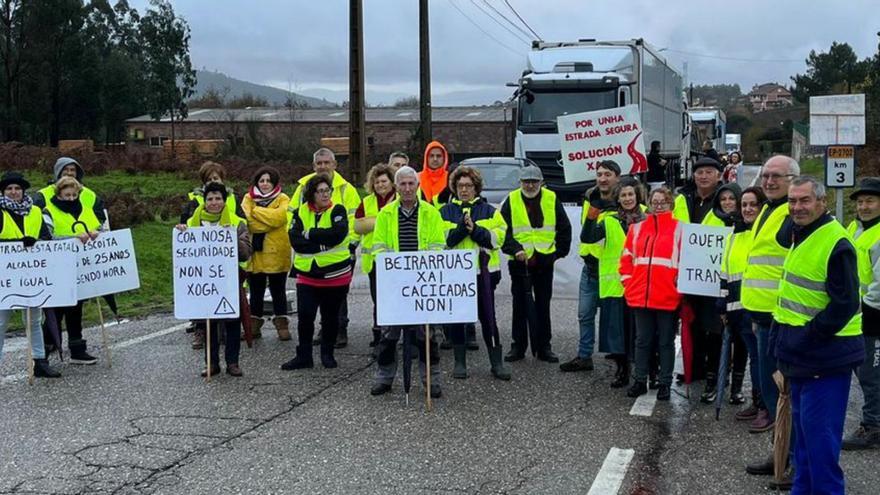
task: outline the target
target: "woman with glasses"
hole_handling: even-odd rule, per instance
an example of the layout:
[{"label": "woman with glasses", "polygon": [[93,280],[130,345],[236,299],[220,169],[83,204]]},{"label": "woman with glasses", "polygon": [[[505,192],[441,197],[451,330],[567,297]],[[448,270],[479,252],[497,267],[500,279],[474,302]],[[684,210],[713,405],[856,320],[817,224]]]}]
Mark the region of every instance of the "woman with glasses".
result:
[{"label": "woman with glasses", "polygon": [[600,320],[599,351],[607,353],[616,365],[615,380],[609,385],[613,388],[621,388],[629,385],[630,371],[630,358],[633,354],[632,313],[624,301],[624,289],[619,276],[620,259],[623,253],[626,234],[630,227],[644,220],[644,189],[638,181],[631,177],[623,177],[611,193],[617,205],[615,212],[600,218],[600,210],[591,206],[581,234],[581,243],[602,243],[603,247],[598,263]]},{"label": "woman with glasses", "polygon": [[[494,291],[501,279],[499,250],[506,230],[506,224],[498,211],[481,196],[483,181],[478,170],[467,166],[460,166],[451,174],[449,183],[455,197],[439,210],[446,226],[446,244],[449,249],[471,249],[477,251],[479,258],[479,270],[477,276],[478,315],[491,366],[491,375],[502,380],[510,380],[511,374],[504,364],[502,356],[502,348],[496,321]],[[454,352],[454,378],[462,379],[467,378],[466,345],[466,323],[448,325]]]},{"label": "woman with glasses", "polygon": [[293,270],[297,280],[298,340],[295,357],[281,366],[285,371],[313,367],[312,343],[315,319],[319,310],[323,323],[320,346],[321,363],[326,368],[335,368],[334,346],[339,328],[339,311],[347,295],[353,272],[353,265],[348,245],[348,218],[345,206],[331,202],[333,190],[331,179],[325,174],[316,174],[304,184],[301,206],[294,212],[289,236],[294,253]]},{"label": "woman with glasses", "polygon": [[626,301],[634,313],[636,333],[634,381],[627,394],[631,398],[647,393],[648,387],[646,382],[654,344],[658,348],[660,367],[657,400],[669,400],[675,354],[674,345],[676,313],[681,297],[677,289],[678,264],[682,230],[680,224],[672,215],[673,194],[667,187],[660,187],[651,192],[649,199],[651,212],[644,221],[635,224],[628,230],[620,263],[620,273]]}]

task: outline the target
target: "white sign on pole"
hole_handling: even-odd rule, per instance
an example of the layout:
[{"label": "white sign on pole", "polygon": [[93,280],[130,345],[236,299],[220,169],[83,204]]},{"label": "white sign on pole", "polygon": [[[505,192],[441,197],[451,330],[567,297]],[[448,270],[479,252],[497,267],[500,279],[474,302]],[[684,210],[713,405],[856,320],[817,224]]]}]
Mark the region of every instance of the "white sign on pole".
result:
[{"label": "white sign on pole", "polygon": [[842,145],[865,145],[865,95],[860,93],[855,95],[839,95],[810,97],[810,145],[815,146]]},{"label": "white sign on pole", "polygon": [[557,120],[560,140],[560,148],[566,183],[590,180],[595,179],[597,163],[606,160],[613,160],[619,165],[623,175],[647,172],[647,163],[642,135],[641,120],[638,105],[628,105],[623,107],[606,110],[559,116]]},{"label": "white sign on pole", "polygon": [[78,299],[81,300],[138,289],[140,284],[136,258],[130,229],[116,231],[102,232],[97,238],[85,244],[77,244],[76,260],[77,264],[77,289]]},{"label": "white sign on pole", "polygon": [[238,238],[234,227],[192,227],[183,232],[172,230],[173,247],[174,311],[176,319],[214,319],[237,318],[239,314],[238,255]]},{"label": "white sign on pole", "polygon": [[8,242],[0,243],[0,303],[0,309],[14,309],[32,307],[63,307],[77,305],[75,244],[80,242],[74,238],[65,240],[40,241],[30,248],[25,248],[21,242]]},{"label": "white sign on pole", "polygon": [[680,293],[716,297],[720,297],[720,272],[725,240],[733,229],[728,227],[705,226],[698,224],[683,224],[678,279],[678,289]]},{"label": "white sign on pole", "polygon": [[826,154],[826,186],[838,188],[855,187],[855,148],[852,146],[828,146]]},{"label": "white sign on pole", "polygon": [[391,253],[381,253],[376,257],[377,285],[381,290],[377,291],[377,324],[382,325],[414,325],[475,322],[477,318],[477,253],[473,250],[449,250]]}]

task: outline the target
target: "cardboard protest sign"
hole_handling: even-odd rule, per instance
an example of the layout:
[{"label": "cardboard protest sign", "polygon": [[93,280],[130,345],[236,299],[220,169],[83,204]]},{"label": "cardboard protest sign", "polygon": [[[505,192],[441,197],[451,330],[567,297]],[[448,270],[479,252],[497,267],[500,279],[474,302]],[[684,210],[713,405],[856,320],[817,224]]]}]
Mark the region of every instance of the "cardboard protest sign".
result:
[{"label": "cardboard protest sign", "polygon": [[10,242],[0,243],[0,296],[0,309],[14,309],[32,307],[63,307],[77,305],[76,276],[76,261],[75,256],[77,239],[64,240],[40,241],[30,248],[25,248],[21,242]]},{"label": "cardboard protest sign", "polygon": [[477,252],[472,250],[450,250],[446,251],[380,253],[376,259],[377,285],[381,290],[377,291],[377,324],[382,325],[411,325],[472,322],[477,321]]},{"label": "cardboard protest sign", "polygon": [[113,294],[139,288],[140,284],[136,258],[130,229],[115,231],[103,232],[95,239],[85,244],[77,244],[76,260],[77,266],[77,292],[79,300],[83,300],[109,294]]},{"label": "cardboard protest sign", "polygon": [[642,135],[641,120],[638,105],[628,105],[623,107],[606,110],[559,116],[557,120],[560,140],[560,148],[566,184],[595,179],[597,163],[606,160],[614,160],[620,167],[623,175],[647,172],[647,163]]},{"label": "cardboard protest sign", "polygon": [[682,224],[683,230],[682,234],[678,280],[678,289],[680,293],[716,297],[720,297],[720,272],[724,246],[727,236],[732,232],[732,228],[708,226],[697,224]]},{"label": "cardboard protest sign", "polygon": [[237,234],[234,228],[214,227],[192,227],[182,232],[173,229],[173,246],[174,314],[177,319],[212,319],[237,318],[239,314],[238,259],[238,245]]}]

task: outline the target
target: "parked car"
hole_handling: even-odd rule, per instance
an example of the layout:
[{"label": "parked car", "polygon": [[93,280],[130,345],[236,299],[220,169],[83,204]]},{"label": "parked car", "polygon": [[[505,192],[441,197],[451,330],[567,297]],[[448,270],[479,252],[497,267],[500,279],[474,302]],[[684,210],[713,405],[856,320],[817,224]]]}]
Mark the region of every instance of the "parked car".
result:
[{"label": "parked car", "polygon": [[477,157],[461,161],[456,166],[464,165],[478,169],[483,179],[483,190],[481,195],[490,203],[497,206],[501,204],[510,192],[520,187],[519,180],[520,168],[529,165],[537,166],[531,159],[507,157]]}]

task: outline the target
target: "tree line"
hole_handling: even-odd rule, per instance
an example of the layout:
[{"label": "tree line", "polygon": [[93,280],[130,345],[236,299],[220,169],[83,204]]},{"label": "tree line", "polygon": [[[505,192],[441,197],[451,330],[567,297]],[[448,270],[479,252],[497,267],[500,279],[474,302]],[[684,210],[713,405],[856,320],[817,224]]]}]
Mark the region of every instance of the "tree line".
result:
[{"label": "tree line", "polygon": [[186,115],[186,103],[196,82],[189,55],[190,29],[185,20],[177,16],[168,0],[152,0],[142,14],[131,7],[126,0],[119,0],[112,4],[107,0],[0,0],[0,140],[56,146],[60,139],[89,137],[100,142],[116,142],[124,140],[124,121],[133,116],[148,113],[157,118],[163,114]]}]

